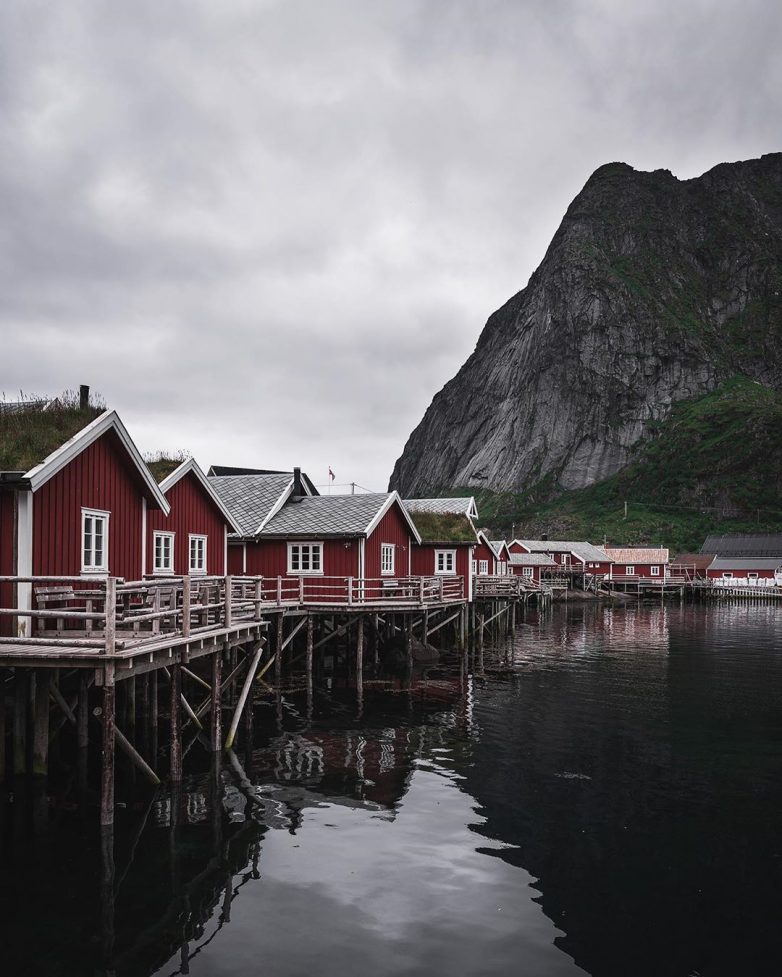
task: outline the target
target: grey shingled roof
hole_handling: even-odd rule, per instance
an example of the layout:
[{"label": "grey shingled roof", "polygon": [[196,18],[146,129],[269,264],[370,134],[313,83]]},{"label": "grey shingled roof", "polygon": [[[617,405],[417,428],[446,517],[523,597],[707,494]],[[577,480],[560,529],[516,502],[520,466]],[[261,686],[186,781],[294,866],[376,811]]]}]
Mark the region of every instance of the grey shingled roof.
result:
[{"label": "grey shingled roof", "polygon": [[509,561],[510,565],[529,565],[552,566],[556,566],[555,560],[543,553],[532,553],[528,554],[512,553],[509,557]]},{"label": "grey shingled roof", "polygon": [[709,570],[746,570],[750,571],[769,570],[774,571],[782,567],[782,558],[778,557],[772,558],[763,558],[745,559],[733,557],[716,557],[708,567]]},{"label": "grey shingled roof", "polygon": [[313,537],[336,536],[361,536],[389,498],[390,493],[359,495],[331,495],[307,497],[298,502],[288,502],[269,522],[261,532],[261,536],[304,536]]},{"label": "grey shingled roof", "polygon": [[746,558],[759,557],[771,558],[776,557],[782,557],[782,534],[724,534],[708,536],[701,549],[702,554],[715,553],[718,557],[727,556],[733,556]]},{"label": "grey shingled roof", "polygon": [[402,502],[409,512],[429,512],[445,514],[464,514],[471,515],[477,511],[473,497],[459,497],[454,498],[407,499]]},{"label": "grey shingled roof", "polygon": [[586,541],[533,540],[518,539],[517,542],[533,552],[550,553],[573,553],[583,560],[590,562],[611,562],[606,552],[602,549]]},{"label": "grey shingled roof", "polygon": [[283,474],[255,475],[216,476],[209,477],[209,483],[233,517],[243,536],[255,536],[261,525],[293,480],[292,472]]}]

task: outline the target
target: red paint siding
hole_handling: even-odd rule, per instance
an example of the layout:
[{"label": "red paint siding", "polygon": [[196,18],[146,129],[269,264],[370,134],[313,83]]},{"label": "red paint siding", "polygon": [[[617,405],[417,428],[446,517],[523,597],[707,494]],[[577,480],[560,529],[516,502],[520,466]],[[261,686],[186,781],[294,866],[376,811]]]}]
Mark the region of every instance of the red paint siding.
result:
[{"label": "red paint siding", "polygon": [[439,545],[425,543],[420,545],[414,545],[412,552],[412,575],[417,576],[435,576],[435,551],[441,549],[456,549],[456,575],[462,577],[464,581],[464,588],[463,593],[465,598],[469,592],[468,585],[471,574],[471,562],[473,545],[459,545],[455,544]]},{"label": "red paint siding", "polygon": [[365,576],[371,579],[381,577],[381,543],[395,544],[395,559],[394,576],[407,576],[409,572],[410,548],[414,541],[411,539],[409,526],[398,504],[394,503],[383,517],[365,544]]},{"label": "red paint siding", "polygon": [[[630,566],[634,567],[632,575],[639,577],[658,579],[662,579],[665,577],[666,565],[662,562],[654,564],[635,563],[633,564],[613,564],[612,573],[613,577],[628,575],[627,567]],[[651,565],[659,567],[659,574],[651,575]]]},{"label": "red paint siding", "polygon": [[[537,583],[540,583],[541,577],[541,572],[543,568],[539,565],[532,565],[532,575],[530,576],[524,574],[524,569],[523,565],[514,565],[509,567],[511,574],[531,580]],[[550,567],[547,569],[555,569]]]},{"label": "red paint siding", "polygon": [[207,573],[211,575],[221,575],[225,574],[224,546],[225,518],[192,472],[188,472],[165,494],[171,508],[169,517],[159,510],[149,511],[147,519],[147,574],[154,573],[154,535],[155,530],[175,533],[174,548],[174,575],[184,575],[189,572],[189,533],[207,536]]},{"label": "red paint siding", "polygon": [[228,551],[228,573],[239,576],[244,575],[244,544],[233,544],[229,542]]},{"label": "red paint siding", "polygon": [[519,554],[528,553],[529,550],[516,541],[508,544],[508,548],[510,553],[515,554]]},{"label": "red paint siding", "polygon": [[81,508],[92,508],[110,512],[108,557],[110,574],[137,581],[141,575],[142,496],[137,475],[114,432],[109,432],[90,445],[33,494],[33,575],[79,575],[82,565],[81,542]]},{"label": "red paint siding", "polygon": [[487,574],[493,575],[497,572],[495,566],[496,558],[493,552],[490,548],[483,540],[476,545],[473,559],[478,561],[478,572],[480,572],[480,561],[483,560],[487,562]]},{"label": "red paint siding", "polygon": [[763,569],[752,570],[750,569],[732,569],[711,570],[707,570],[707,575],[709,579],[722,579],[724,573],[733,573],[733,579],[748,579],[748,574],[751,573],[757,574],[758,579],[772,579],[776,576],[773,570]]}]

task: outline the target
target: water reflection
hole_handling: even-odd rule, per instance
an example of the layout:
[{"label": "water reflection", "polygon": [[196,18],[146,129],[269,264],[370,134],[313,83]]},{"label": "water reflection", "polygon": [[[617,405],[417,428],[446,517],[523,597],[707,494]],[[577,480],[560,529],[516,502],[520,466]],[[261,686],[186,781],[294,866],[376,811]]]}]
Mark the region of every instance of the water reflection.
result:
[{"label": "water reflection", "polygon": [[525,618],[510,645],[486,650],[487,678],[435,673],[424,679],[367,684],[359,712],[354,691],[345,687],[272,696],[256,705],[254,735],[214,765],[196,743],[187,757],[195,773],[176,791],[131,799],[117,821],[113,863],[102,840],[66,814],[57,829],[36,840],[14,825],[13,806],[6,807],[2,869],[3,961],[8,973],[117,975],[266,973],[284,975],[372,972],[377,975],[634,975],[660,977],[777,972],[780,959],[775,937],[782,845],[778,814],[782,800],[782,614],[773,607],[572,606]]}]

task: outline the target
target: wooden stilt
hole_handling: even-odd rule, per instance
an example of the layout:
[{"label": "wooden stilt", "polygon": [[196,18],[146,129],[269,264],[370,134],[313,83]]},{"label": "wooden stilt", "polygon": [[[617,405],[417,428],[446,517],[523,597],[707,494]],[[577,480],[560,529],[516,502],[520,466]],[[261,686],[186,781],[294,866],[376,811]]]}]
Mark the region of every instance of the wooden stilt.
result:
[{"label": "wooden stilt", "polygon": [[413,662],[412,647],[412,615],[408,615],[406,621],[403,617],[403,623],[405,638],[405,648],[408,667],[412,667]]},{"label": "wooden stilt", "polygon": [[313,655],[314,637],[314,619],[312,615],[308,615],[306,629],[306,673],[308,688],[311,689],[312,683]]},{"label": "wooden stilt", "polygon": [[36,688],[33,723],[34,727],[32,765],[32,772],[34,776],[46,777],[48,773],[49,729],[49,698],[50,676],[47,669],[36,669]]},{"label": "wooden stilt", "polygon": [[280,613],[277,619],[275,651],[276,649],[275,672],[275,685],[279,688],[281,684],[282,672],[282,656],[284,636],[284,615]]},{"label": "wooden stilt", "polygon": [[149,752],[154,763],[156,761],[159,746],[158,739],[159,713],[158,684],[158,675],[156,670],[150,673],[149,705],[150,707],[150,745]]},{"label": "wooden stilt", "polygon": [[357,689],[361,695],[363,688],[363,667],[364,645],[364,616],[359,616],[357,624],[356,655],[356,677]]},{"label": "wooden stilt", "polygon": [[136,742],[136,679],[134,675],[130,678],[125,680],[122,685],[127,685],[126,696],[126,705],[128,738],[132,742]]},{"label": "wooden stilt", "polygon": [[225,744],[225,749],[231,749],[233,745],[242,711],[251,689],[252,685],[263,651],[263,642],[259,642],[256,646],[234,713]]},{"label": "wooden stilt", "polygon": [[17,776],[22,775],[26,772],[27,760],[27,736],[28,675],[26,670],[17,668],[15,676],[14,697],[13,744],[13,773]]},{"label": "wooden stilt", "polygon": [[4,783],[6,776],[6,710],[5,683],[0,678],[0,783]]},{"label": "wooden stilt", "polygon": [[181,666],[178,662],[171,666],[170,673],[170,776],[172,781],[176,783],[180,782],[182,778],[182,734],[181,711],[182,705],[181,682]]},{"label": "wooden stilt", "polygon": [[213,655],[212,662],[211,713],[210,720],[210,744],[213,752],[221,751],[222,746],[222,683],[223,653],[221,649]]},{"label": "wooden stilt", "polygon": [[115,754],[115,699],[114,668],[113,664],[106,664],[104,671],[101,718],[102,728],[101,769],[100,824],[104,827],[114,826]]}]

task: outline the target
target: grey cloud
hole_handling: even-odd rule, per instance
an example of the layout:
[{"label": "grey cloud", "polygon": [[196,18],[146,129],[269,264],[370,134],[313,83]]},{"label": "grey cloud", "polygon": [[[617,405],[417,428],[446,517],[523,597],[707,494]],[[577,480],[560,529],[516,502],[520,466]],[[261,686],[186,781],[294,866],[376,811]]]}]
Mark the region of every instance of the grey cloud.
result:
[{"label": "grey cloud", "polygon": [[340,479],[381,488],[409,432],[434,394],[471,352],[487,315],[527,282],[569,202],[596,166],[616,158],[647,169],[665,166],[684,179],[720,162],[779,149],[781,9],[762,1],[621,3],[616,0],[399,2],[233,0],[109,5],[90,0],[61,5],[12,0],[0,10],[0,332],[0,388],[51,391],[88,381],[122,412],[144,449],[189,447],[201,461],[334,468]]}]

